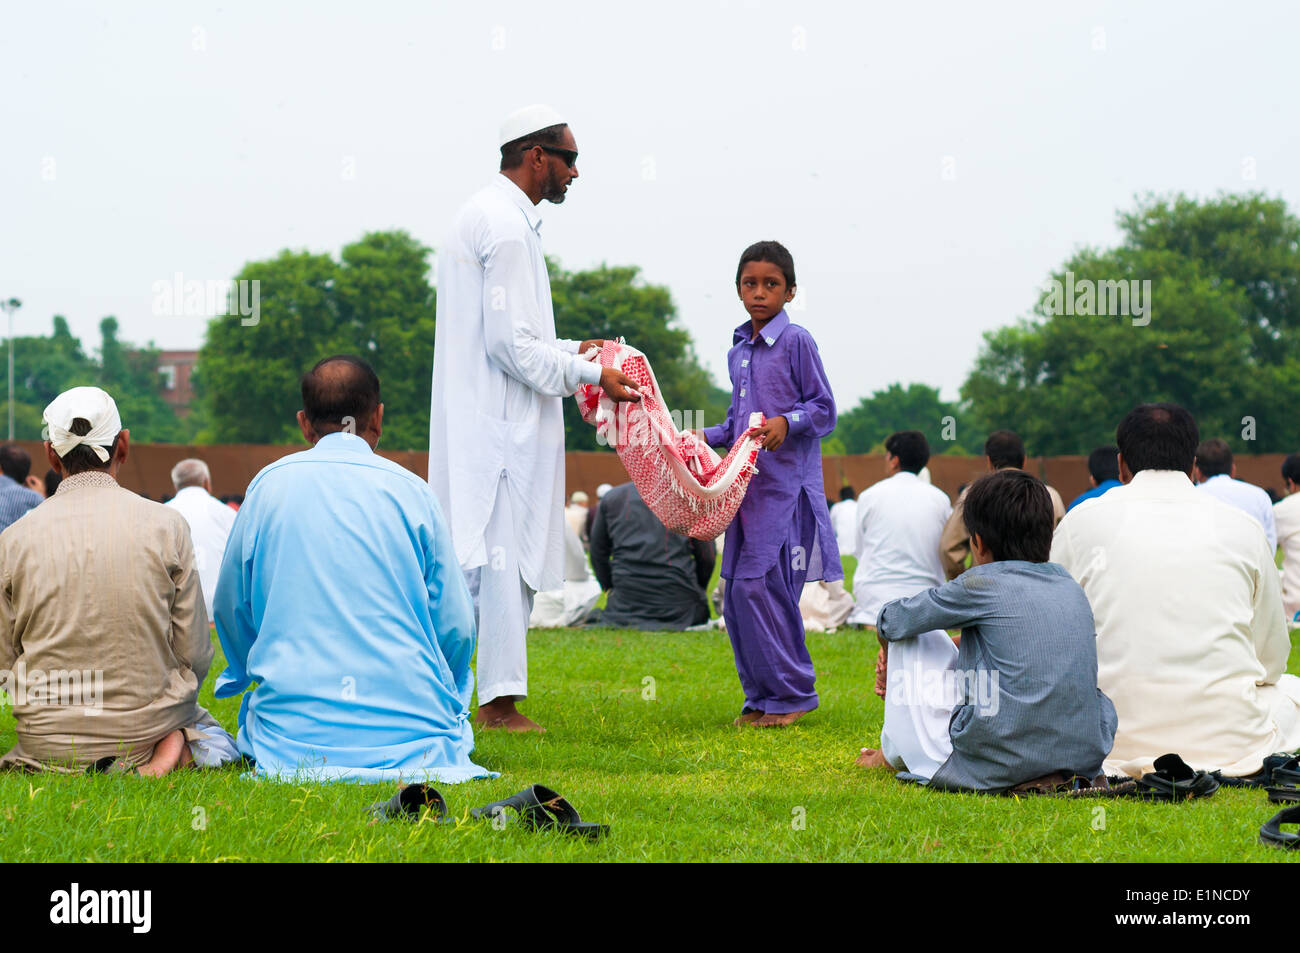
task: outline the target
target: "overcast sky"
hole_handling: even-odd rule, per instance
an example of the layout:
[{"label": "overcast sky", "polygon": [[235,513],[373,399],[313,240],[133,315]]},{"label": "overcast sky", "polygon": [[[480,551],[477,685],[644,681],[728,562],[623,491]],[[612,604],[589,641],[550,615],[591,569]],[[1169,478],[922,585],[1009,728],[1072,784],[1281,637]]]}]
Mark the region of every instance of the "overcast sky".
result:
[{"label": "overcast sky", "polygon": [[496,173],[496,130],[503,115],[530,102],[549,102],[570,120],[582,157],[564,206],[542,205],[544,247],[568,269],[635,263],[648,281],[667,285],[704,361],[724,386],[731,329],[745,319],[732,283],[738,255],[749,242],[775,237],[794,252],[803,307],[791,315],[817,338],[841,409],[893,381],[923,381],[955,399],[985,332],[1027,313],[1044,278],[1078,247],[1116,242],[1115,214],[1143,192],[1261,190],[1300,208],[1295,38],[1300,34],[1300,8],[1290,3],[807,3],[700,0],[682,3],[314,3],[7,3],[0,17],[0,298],[21,297],[17,334],[46,334],[56,312],[93,348],[102,316],[116,314],[126,340],[182,349],[202,343],[203,318],[152,316],[154,281],[231,278],[245,263],[290,248],[334,253],[369,230],[403,228],[436,249],[463,200]]}]

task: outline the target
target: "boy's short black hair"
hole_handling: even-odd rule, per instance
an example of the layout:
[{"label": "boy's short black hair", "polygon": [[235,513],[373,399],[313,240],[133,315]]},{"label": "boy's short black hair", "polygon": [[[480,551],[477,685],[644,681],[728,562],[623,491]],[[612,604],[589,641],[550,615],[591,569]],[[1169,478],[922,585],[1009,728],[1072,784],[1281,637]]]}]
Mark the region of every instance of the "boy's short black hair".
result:
[{"label": "boy's short black hair", "polygon": [[1233,466],[1233,455],[1231,449],[1223,439],[1213,438],[1199,444],[1195,453],[1195,463],[1202,475],[1208,479],[1213,476],[1230,474]]},{"label": "boy's short black hair", "polygon": [[990,465],[996,470],[1011,467],[1019,469],[1023,467],[1025,459],[1025,449],[1023,441],[1016,433],[1008,430],[998,430],[990,434],[985,443],[984,448],[985,455],[989,458]]},{"label": "boy's short black hair", "polygon": [[739,286],[745,265],[751,262],[768,262],[780,268],[784,276],[788,291],[796,286],[795,270],[792,255],[783,245],[775,241],[760,241],[748,247],[742,254],[736,273],[736,285]]},{"label": "boy's short black hair", "polygon": [[1119,480],[1118,455],[1118,447],[1111,445],[1095,448],[1089,455],[1087,464],[1090,475],[1099,484],[1107,480]]},{"label": "boy's short black hair", "polygon": [[996,561],[1017,560],[1040,563],[1049,561],[1054,527],[1054,510],[1046,486],[1034,476],[1020,469],[1006,468],[982,476],[971,484],[963,502],[963,519],[970,537],[979,536]]},{"label": "boy's short black hair", "polygon": [[851,501],[855,499],[855,492],[852,486],[848,485],[844,485],[841,489],[840,494],[840,501]]},{"label": "boy's short black hair", "polygon": [[1300,484],[1300,453],[1295,453],[1287,456],[1283,462],[1281,472],[1284,480],[1288,480],[1295,484]]},{"label": "boy's short black hair", "polygon": [[924,468],[930,456],[930,450],[924,434],[919,431],[912,430],[893,433],[884,443],[886,451],[899,459],[900,469],[915,474]]},{"label": "boy's short black hair", "polygon": [[1199,430],[1190,412],[1175,403],[1161,402],[1140,404],[1128,413],[1117,428],[1116,442],[1130,472],[1135,474],[1144,470],[1170,470],[1191,474],[1199,439]]}]

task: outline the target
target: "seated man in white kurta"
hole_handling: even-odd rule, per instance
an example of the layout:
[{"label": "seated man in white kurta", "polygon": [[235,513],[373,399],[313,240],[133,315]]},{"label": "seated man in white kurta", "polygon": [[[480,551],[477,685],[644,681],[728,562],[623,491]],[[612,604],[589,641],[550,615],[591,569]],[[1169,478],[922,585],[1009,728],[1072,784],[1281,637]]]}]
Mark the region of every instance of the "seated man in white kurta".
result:
[{"label": "seated man in white kurta", "polygon": [[1135,775],[1152,770],[1157,756],[1176,752],[1192,767],[1240,777],[1258,773],[1267,754],[1300,747],[1300,679],[1285,673],[1290,646],[1272,552],[1257,520],[1195,488],[1190,479],[1199,433],[1190,413],[1175,404],[1142,404],[1129,413],[1116,431],[1123,485],[1072,509],[1057,529],[1051,559],[1065,566],[1085,590],[1094,612],[1098,641],[1098,686],[1114,701],[1119,724],[1106,772]]},{"label": "seated man in white kurta", "polygon": [[[945,580],[939,553],[939,540],[952,508],[949,499],[941,490],[922,481],[918,475],[929,459],[929,445],[921,432],[907,431],[893,434],[885,441],[887,478],[862,492],[858,499],[857,564],[853,586],[856,606],[848,622],[875,626],[880,608],[894,599],[910,597],[942,584]],[[892,703],[887,694],[880,749],[888,761],[929,777],[947,760],[952,751],[948,728],[953,708],[942,698],[928,698],[915,704]],[[906,641],[881,646],[880,659],[887,658],[890,673],[918,684],[942,683],[943,673],[954,667],[959,650],[944,630],[932,630]]]}]

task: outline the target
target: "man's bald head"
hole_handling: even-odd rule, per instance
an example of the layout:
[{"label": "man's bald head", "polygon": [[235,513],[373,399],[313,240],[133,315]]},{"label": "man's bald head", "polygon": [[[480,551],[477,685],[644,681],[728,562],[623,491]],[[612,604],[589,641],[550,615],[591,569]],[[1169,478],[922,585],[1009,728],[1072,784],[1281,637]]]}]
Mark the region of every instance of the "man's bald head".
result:
[{"label": "man's bald head", "polygon": [[335,355],[322,360],[303,376],[301,382],[303,412],[307,421],[318,435],[347,430],[359,434],[371,427],[381,402],[379,379],[368,363],[358,357],[350,355]]}]

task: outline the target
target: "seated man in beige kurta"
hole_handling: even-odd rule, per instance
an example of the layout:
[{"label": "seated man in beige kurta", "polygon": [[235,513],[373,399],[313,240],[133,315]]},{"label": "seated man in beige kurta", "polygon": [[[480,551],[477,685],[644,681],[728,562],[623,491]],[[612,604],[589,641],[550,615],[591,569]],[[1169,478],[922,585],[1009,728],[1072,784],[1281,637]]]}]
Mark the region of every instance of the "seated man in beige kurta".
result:
[{"label": "seated man in beige kurta", "polygon": [[1190,413],[1176,404],[1142,404],[1129,413],[1116,431],[1122,485],[1074,507],[1056,529],[1051,554],[1082,586],[1092,607],[1097,632],[1098,686],[1114,702],[1119,722],[1105,772],[1137,775],[1152,770],[1155,758],[1176,752],[1192,767],[1241,778],[1259,772],[1266,755],[1300,748],[1300,678],[1285,673],[1290,649],[1272,551],[1260,523],[1241,510],[1197,489],[1190,479],[1199,433]]},{"label": "seated man in beige kurta", "polygon": [[[965,490],[959,495],[941,535],[940,542],[940,558],[946,578],[950,580],[960,576],[966,569],[966,563],[971,554],[970,538],[963,517]],[[1006,469],[1023,469],[1026,456],[1023,440],[1015,432],[999,429],[988,436],[984,449],[988,472]],[[1059,492],[1050,486],[1046,486],[1053,507],[1054,525],[1058,525],[1067,512]]]},{"label": "seated man in beige kurta", "polygon": [[12,698],[18,743],[0,759],[0,767],[81,771],[89,767],[157,776],[183,765],[214,766],[236,758],[233,739],[196,701],[214,653],[188,526],[181,513],[118,486],[116,475],[128,453],[130,441],[111,396],[96,387],[77,387],[60,395],[43,412],[50,440],[44,445],[51,465],[65,476],[53,497],[0,534],[0,685]]}]

